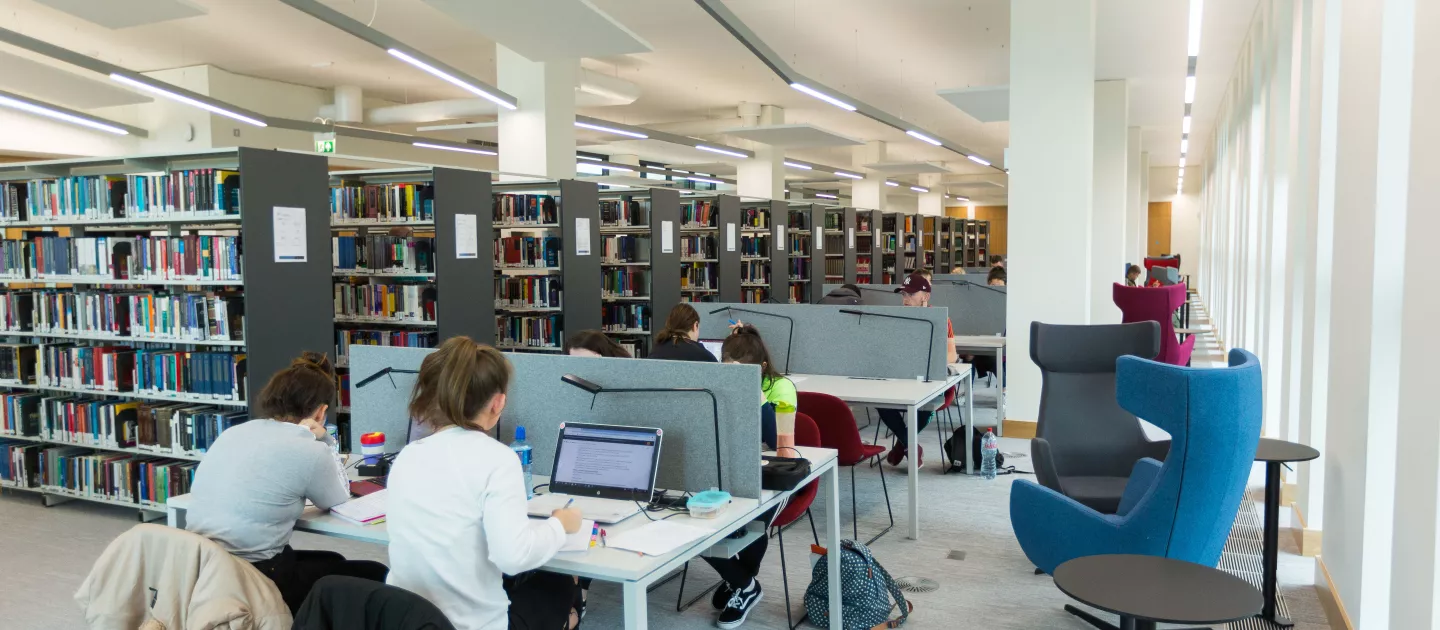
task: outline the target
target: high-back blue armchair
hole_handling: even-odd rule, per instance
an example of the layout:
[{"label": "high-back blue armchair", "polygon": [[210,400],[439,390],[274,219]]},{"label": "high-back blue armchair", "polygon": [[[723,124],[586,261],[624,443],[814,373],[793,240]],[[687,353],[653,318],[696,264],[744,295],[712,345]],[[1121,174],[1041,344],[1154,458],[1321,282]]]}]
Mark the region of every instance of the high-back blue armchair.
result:
[{"label": "high-back blue armchair", "polygon": [[1188,368],[1123,355],[1117,361],[1117,400],[1122,408],[1168,431],[1172,437],[1170,451],[1164,463],[1147,458],[1135,463],[1116,514],[1104,515],[1049,488],[1024,480],[1014,481],[1009,502],[1013,530],[1027,557],[1046,574],[1073,558],[1105,554],[1134,554],[1162,556],[1215,567],[1231,530],[1252,465],[1262,425],[1261,368],[1258,359],[1247,350],[1231,350],[1227,368]]}]

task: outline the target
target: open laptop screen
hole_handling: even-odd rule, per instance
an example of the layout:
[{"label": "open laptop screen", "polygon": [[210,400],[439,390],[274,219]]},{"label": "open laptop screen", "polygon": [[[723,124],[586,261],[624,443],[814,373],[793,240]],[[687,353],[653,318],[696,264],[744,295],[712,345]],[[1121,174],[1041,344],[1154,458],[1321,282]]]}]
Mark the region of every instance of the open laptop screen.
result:
[{"label": "open laptop screen", "polygon": [[705,348],[713,354],[717,361],[722,361],[722,353],[723,339],[701,339],[700,342]]},{"label": "open laptop screen", "polygon": [[653,491],[663,432],[659,429],[625,426],[566,423],[561,425],[550,485],[551,492],[604,498],[649,501]]}]

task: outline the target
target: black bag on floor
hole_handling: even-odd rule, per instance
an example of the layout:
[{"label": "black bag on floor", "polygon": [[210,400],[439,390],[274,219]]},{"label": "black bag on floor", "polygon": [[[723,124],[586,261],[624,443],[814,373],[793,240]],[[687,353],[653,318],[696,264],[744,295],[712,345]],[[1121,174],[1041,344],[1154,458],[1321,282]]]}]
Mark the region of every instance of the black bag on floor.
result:
[{"label": "black bag on floor", "polygon": [[[953,435],[944,442],[945,455],[951,462],[952,466],[963,469],[966,464],[966,455],[964,451],[964,431],[969,430],[963,426],[954,430]],[[972,431],[971,454],[977,473],[983,460],[981,443],[983,435]],[[1016,471],[1013,466],[1008,468],[1004,467],[1004,454],[997,451],[996,456],[996,474],[1009,474]]]}]

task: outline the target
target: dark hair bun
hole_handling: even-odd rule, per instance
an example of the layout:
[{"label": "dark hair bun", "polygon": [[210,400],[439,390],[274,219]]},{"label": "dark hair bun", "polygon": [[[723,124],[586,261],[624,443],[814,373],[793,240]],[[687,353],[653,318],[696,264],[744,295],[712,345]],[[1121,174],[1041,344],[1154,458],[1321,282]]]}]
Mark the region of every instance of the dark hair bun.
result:
[{"label": "dark hair bun", "polygon": [[736,328],[733,334],[738,335],[750,335],[761,336],[759,331],[753,324],[742,324]]},{"label": "dark hair bun", "polygon": [[306,367],[316,369],[326,373],[333,373],[333,367],[327,355],[323,353],[308,351],[304,351],[301,356],[293,359],[290,367],[295,368],[304,368]]}]

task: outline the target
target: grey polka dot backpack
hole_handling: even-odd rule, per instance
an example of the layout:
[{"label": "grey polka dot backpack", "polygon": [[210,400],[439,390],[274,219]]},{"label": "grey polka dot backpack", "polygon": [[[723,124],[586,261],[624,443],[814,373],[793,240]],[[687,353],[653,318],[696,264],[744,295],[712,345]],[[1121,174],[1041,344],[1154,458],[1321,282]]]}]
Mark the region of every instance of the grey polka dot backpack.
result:
[{"label": "grey polka dot backpack", "polygon": [[[904,624],[913,608],[889,574],[873,557],[869,549],[863,544],[843,539],[840,558],[843,620],[843,627],[835,630],[871,630],[883,628],[896,628]],[[824,547],[811,546],[819,560],[813,564],[811,585],[807,588],[804,600],[809,621],[818,628],[832,628],[829,617],[829,576]],[[899,608],[900,616],[890,620],[891,610]]]}]

